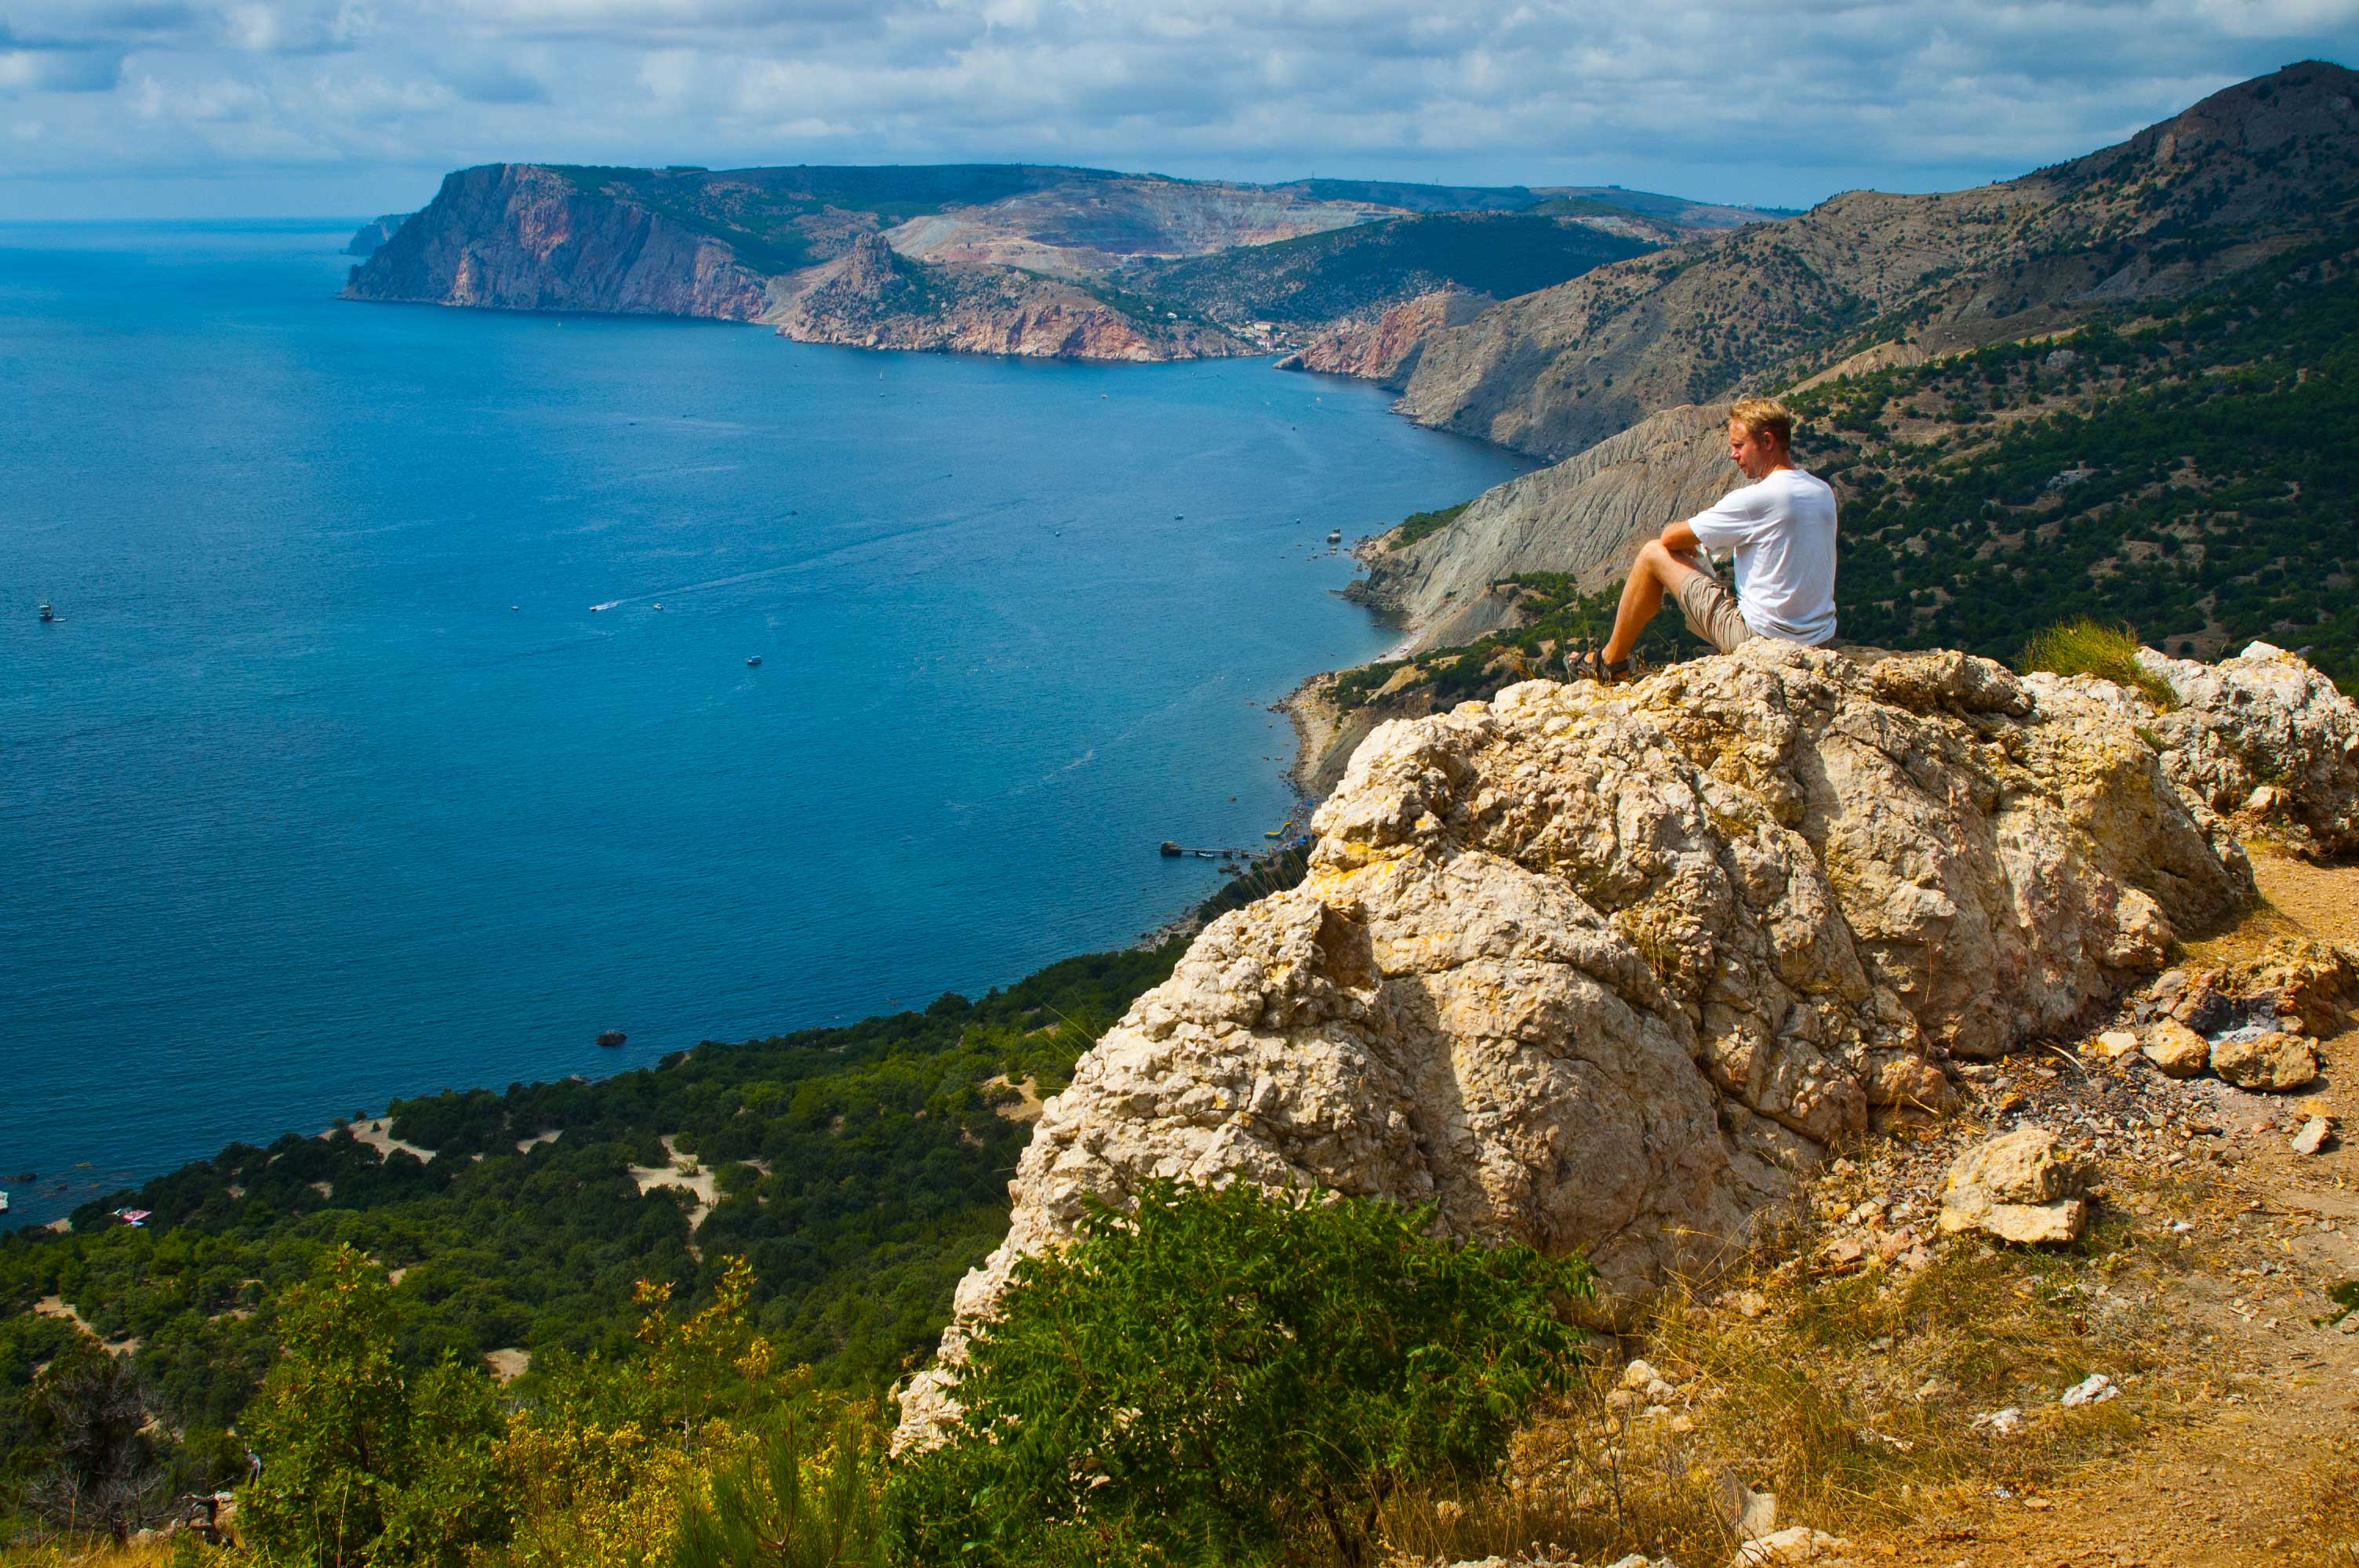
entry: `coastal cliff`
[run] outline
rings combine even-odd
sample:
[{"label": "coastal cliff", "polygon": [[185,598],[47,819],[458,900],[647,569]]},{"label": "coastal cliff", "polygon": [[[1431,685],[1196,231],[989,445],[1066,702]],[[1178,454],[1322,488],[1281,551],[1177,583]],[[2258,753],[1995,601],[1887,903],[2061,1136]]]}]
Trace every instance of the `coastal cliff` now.
[{"label": "coastal cliff", "polygon": [[[459,171],[414,221],[381,220],[354,235],[349,297],[530,309],[611,310],[769,320],[795,339],[881,348],[1142,361],[1274,351],[1339,320],[1370,321],[1391,305],[1436,289],[1502,297],[1549,286],[1681,232],[1721,231],[1747,214],[1635,192],[1614,197],[1662,210],[1661,222],[1588,196],[1571,202],[1531,190],[1356,185],[1261,186],[1034,165],[637,168],[511,164]],[[1458,323],[1471,312],[1451,308],[1424,324]]]},{"label": "coastal cliff", "polygon": [[1426,294],[1386,309],[1372,320],[1348,320],[1333,326],[1299,351],[1283,358],[1276,368],[1348,375],[1375,381],[1397,389],[1414,368],[1424,341],[1437,332],[1472,321],[1495,303],[1488,296],[1450,288]]},{"label": "coastal cliff", "polygon": [[446,178],[434,200],[351,273],[344,293],[348,298],[529,310],[572,310],[755,320],[767,305],[767,279],[740,260],[728,243],[656,212],[591,191],[561,172],[529,165],[494,165],[459,171]]},{"label": "coastal cliff", "polygon": [[374,255],[411,215],[408,213],[393,213],[380,216],[361,226],[344,246],[343,254],[363,258]]},{"label": "coastal cliff", "polygon": [[[961,1287],[940,1362],[903,1393],[901,1442],[929,1443],[951,1417],[965,1334],[987,1317],[1019,1260],[1067,1238],[1092,1198],[1118,1205],[1150,1178],[1312,1187],[1431,1205],[1452,1234],[1583,1253],[1599,1271],[1610,1319],[1675,1273],[1709,1266],[1840,1141],[1951,1105],[1956,1070],[2068,1023],[2162,961],[2173,943],[2234,918],[2256,896],[2243,849],[2188,780],[2185,743],[2141,734],[2153,705],[2109,683],[2028,676],[1956,654],[1837,653],[1763,641],[1614,689],[1527,681],[1484,703],[1375,730],[1319,815],[1305,881],[1213,922],[1165,984],[1141,997],[1047,1106],[1016,1173],[1008,1238]],[[2288,654],[2259,648],[2180,692],[2184,706],[2275,746],[2271,768],[2310,815],[2338,821],[2349,796],[2350,706]],[[2296,755],[2341,756],[2321,773]]]},{"label": "coastal cliff", "polygon": [[962,351],[1017,356],[1148,362],[1252,352],[1253,346],[1202,322],[1153,322],[1117,309],[1076,285],[1006,268],[916,262],[897,253],[881,235],[865,235],[838,260],[775,284],[779,300],[763,317],[791,340],[885,349]]}]

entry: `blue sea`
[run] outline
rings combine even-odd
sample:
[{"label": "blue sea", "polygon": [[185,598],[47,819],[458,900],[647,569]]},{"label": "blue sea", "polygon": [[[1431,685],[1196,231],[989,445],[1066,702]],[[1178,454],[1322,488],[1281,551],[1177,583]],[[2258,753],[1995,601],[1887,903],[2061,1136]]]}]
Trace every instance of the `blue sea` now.
[{"label": "blue sea", "polygon": [[799,346],[742,325],[364,305],[338,300],[350,222],[0,227],[0,1183],[29,1222],[189,1160],[435,1089],[616,1071],[692,1044],[837,1022],[1007,982],[1059,957],[1127,944],[1214,888],[1216,867],[1158,857],[1158,841],[1255,846],[1291,814],[1288,725],[1268,707],[1307,674],[1376,654],[1386,630],[1335,596],[1352,565],[1323,545],[1467,497],[1521,470],[1521,460],[1398,420],[1380,390],[1237,361],[1154,367],[1043,363]]}]

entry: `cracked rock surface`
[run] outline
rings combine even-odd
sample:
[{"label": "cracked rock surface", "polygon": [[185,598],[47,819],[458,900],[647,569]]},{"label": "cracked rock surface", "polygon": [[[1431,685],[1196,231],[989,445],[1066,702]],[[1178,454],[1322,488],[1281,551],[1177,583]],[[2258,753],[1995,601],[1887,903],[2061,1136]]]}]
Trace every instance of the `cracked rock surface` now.
[{"label": "cracked rock surface", "polygon": [[2271,820],[2303,848],[2332,856],[2359,852],[2359,713],[2327,677],[2297,656],[2265,643],[2254,643],[2238,656],[2211,665],[2142,650],[2140,662],[2169,682],[2182,706],[2147,720],[2162,740],[2164,767],[2180,789],[2219,813]]},{"label": "cracked rock surface", "polygon": [[1319,838],[1303,883],[1214,921],[1164,984],[1140,998],[1045,1109],[1016,1176],[1007,1240],[962,1282],[940,1362],[903,1393],[901,1443],[922,1442],[956,1413],[950,1389],[968,1326],[987,1317],[1016,1260],[1066,1238],[1092,1197],[1114,1203],[1152,1177],[1311,1186],[1430,1205],[1451,1233],[1583,1252],[1600,1272],[1600,1310],[1612,1314],[1676,1270],[1708,1264],[1825,1149],[1886,1118],[1948,1108],[1953,1059],[1984,1060],[2068,1022],[2160,964],[2172,937],[2228,921],[2255,896],[2245,856],[2212,809],[2180,795],[2115,687],[2031,678],[1962,654],[1814,650],[1765,641],[1612,688],[1529,681],[1450,713],[1379,727],[1312,823]]}]

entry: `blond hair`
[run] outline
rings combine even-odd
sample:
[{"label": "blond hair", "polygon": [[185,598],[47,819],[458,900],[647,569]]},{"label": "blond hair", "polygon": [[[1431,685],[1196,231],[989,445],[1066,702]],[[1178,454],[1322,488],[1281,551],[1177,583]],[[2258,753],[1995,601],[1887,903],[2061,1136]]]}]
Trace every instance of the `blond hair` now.
[{"label": "blond hair", "polygon": [[1756,438],[1766,434],[1773,438],[1780,449],[1790,449],[1795,416],[1781,401],[1767,397],[1747,396],[1734,401],[1730,411],[1731,420],[1741,424]]}]

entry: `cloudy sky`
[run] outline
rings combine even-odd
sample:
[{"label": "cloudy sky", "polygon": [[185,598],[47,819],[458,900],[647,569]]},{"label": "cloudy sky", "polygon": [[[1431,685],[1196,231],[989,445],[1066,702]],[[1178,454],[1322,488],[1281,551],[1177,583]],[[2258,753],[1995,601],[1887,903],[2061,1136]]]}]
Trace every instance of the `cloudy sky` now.
[{"label": "cloudy sky", "polygon": [[2359,63],[2359,0],[0,0],[0,216],[365,214],[422,205],[446,168],[501,159],[708,164],[1024,159],[1260,179],[1318,174],[1490,183],[1619,183],[1712,199],[1803,205],[1851,186],[1935,189],[2011,174],[2110,142],[2222,86],[2307,56]]}]

